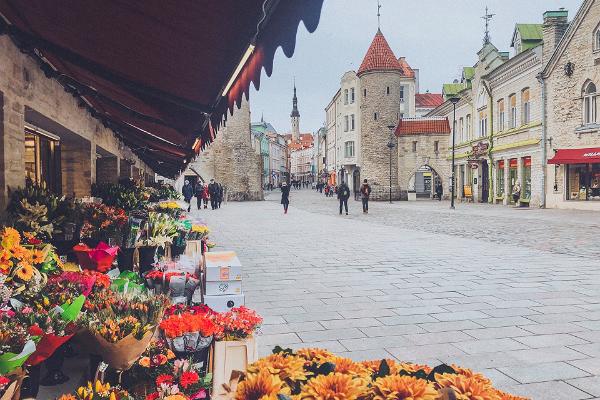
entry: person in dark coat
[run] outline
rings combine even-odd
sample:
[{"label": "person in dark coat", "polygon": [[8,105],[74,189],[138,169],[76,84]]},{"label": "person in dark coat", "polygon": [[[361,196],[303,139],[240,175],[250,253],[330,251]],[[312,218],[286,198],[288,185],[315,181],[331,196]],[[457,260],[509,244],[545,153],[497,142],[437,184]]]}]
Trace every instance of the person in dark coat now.
[{"label": "person in dark coat", "polygon": [[344,206],[346,215],[348,215],[348,200],[350,196],[350,190],[347,184],[343,181],[342,182],[337,191],[337,197],[339,201],[339,214],[342,215],[342,209]]},{"label": "person in dark coat", "polygon": [[187,210],[189,213],[191,206],[191,200],[194,195],[194,189],[190,183],[189,180],[185,180],[184,185],[182,189],[182,195],[183,193],[184,200],[188,205],[188,210]]},{"label": "person in dark coat", "polygon": [[203,186],[202,197],[204,208],[205,209],[207,209],[210,197],[208,186],[209,185],[205,184]]},{"label": "person in dark coat", "polygon": [[438,182],[435,189],[436,196],[437,196],[439,201],[441,201],[443,194],[443,188],[441,183],[439,182]]},{"label": "person in dark coat", "polygon": [[364,213],[368,213],[368,205],[369,199],[371,192],[371,188],[367,181],[367,179],[364,179],[363,185],[361,185],[360,191],[362,200],[363,212]]},{"label": "person in dark coat", "polygon": [[289,203],[290,186],[287,185],[287,182],[283,182],[281,186],[281,192],[282,194],[281,199],[281,203],[283,206],[284,210],[284,214],[287,214]]},{"label": "person in dark coat", "polygon": [[208,186],[210,198],[211,205],[211,209],[214,210],[217,208],[219,191],[218,184],[214,181],[215,180],[211,178],[210,183]]},{"label": "person in dark coat", "polygon": [[217,208],[220,208],[223,200],[224,195],[224,191],[223,187],[219,182],[218,185],[218,193],[217,204]]},{"label": "person in dark coat", "polygon": [[195,186],[194,189],[194,196],[196,197],[197,203],[197,208],[199,211],[202,207],[202,202],[203,184],[199,181],[198,181]]}]

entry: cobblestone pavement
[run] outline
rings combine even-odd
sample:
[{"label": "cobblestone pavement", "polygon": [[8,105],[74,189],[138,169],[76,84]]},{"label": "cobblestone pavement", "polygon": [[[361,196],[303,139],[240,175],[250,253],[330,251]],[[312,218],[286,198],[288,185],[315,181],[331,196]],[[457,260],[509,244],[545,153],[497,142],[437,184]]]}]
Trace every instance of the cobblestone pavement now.
[{"label": "cobblestone pavement", "polygon": [[218,249],[232,249],[237,251],[244,266],[244,287],[247,305],[255,308],[266,318],[259,341],[261,354],[266,354],[276,345],[292,347],[320,346],[354,359],[392,358],[430,364],[455,363],[484,372],[500,388],[535,399],[600,399],[600,247],[597,240],[600,217],[597,213],[549,210],[523,210],[496,206],[461,204],[452,212],[447,202],[373,203],[369,215],[362,215],[359,202],[351,202],[350,216],[338,216],[336,200],[305,190],[292,192],[289,215],[283,215],[277,193],[270,195],[265,202],[225,204],[221,210],[199,212],[211,226]]}]

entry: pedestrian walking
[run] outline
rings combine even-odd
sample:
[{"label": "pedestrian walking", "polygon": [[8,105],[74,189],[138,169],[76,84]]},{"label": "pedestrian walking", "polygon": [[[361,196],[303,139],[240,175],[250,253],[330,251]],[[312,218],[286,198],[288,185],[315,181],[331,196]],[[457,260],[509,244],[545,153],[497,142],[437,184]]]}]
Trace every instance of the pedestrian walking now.
[{"label": "pedestrian walking", "polygon": [[208,186],[211,205],[211,209],[214,210],[217,208],[219,191],[218,184],[214,181],[215,180],[211,178],[210,183]]},{"label": "pedestrian walking", "polygon": [[282,192],[281,199],[281,203],[283,206],[284,210],[284,214],[287,214],[288,210],[289,202],[289,196],[291,187],[286,184],[288,183],[284,182],[283,182],[281,186],[281,194]]},{"label": "pedestrian walking", "polygon": [[371,188],[369,184],[368,183],[367,179],[364,179],[363,183],[361,186],[360,190],[362,202],[363,209],[363,213],[368,213],[368,205],[369,199],[371,192]]},{"label": "pedestrian walking", "polygon": [[203,187],[202,195],[203,207],[205,209],[207,209],[210,197],[208,186],[208,184],[204,184]]},{"label": "pedestrian walking", "polygon": [[515,206],[519,207],[519,202],[521,195],[521,187],[519,182],[516,182],[514,186],[513,185],[512,194],[513,200],[515,204]]},{"label": "pedestrian walking", "polygon": [[329,185],[326,185],[324,190],[325,192],[325,196],[328,197],[329,197]]},{"label": "pedestrian walking", "polygon": [[435,193],[438,198],[439,201],[441,201],[443,194],[443,188],[441,182],[437,182],[435,189]]},{"label": "pedestrian walking", "polygon": [[337,195],[339,202],[339,214],[342,215],[342,209],[344,206],[346,215],[348,215],[348,200],[350,196],[350,190],[347,184],[343,181],[342,182],[337,191]]},{"label": "pedestrian walking", "polygon": [[224,195],[224,191],[223,187],[219,182],[218,184],[218,195],[217,204],[217,208],[220,208],[223,200]]},{"label": "pedestrian walking", "polygon": [[197,209],[201,211],[202,205],[202,197],[204,190],[204,185],[199,181],[196,185],[194,189],[194,196],[196,197],[197,203]]},{"label": "pedestrian walking", "polygon": [[194,189],[190,183],[189,180],[185,180],[184,185],[182,188],[182,192],[184,199],[188,206],[187,211],[190,212],[191,204],[191,200],[194,194]]}]

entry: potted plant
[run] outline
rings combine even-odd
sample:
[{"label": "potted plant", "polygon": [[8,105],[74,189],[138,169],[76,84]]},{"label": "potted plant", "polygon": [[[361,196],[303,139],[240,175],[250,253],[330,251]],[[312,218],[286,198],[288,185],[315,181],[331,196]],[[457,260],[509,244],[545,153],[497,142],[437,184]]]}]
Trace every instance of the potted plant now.
[{"label": "potted plant", "polygon": [[151,268],[154,261],[157,248],[164,248],[172,243],[173,239],[178,233],[176,220],[164,213],[150,212],[146,223],[146,230],[141,234],[142,239],[137,244],[139,255],[139,260],[140,272],[145,272]]}]

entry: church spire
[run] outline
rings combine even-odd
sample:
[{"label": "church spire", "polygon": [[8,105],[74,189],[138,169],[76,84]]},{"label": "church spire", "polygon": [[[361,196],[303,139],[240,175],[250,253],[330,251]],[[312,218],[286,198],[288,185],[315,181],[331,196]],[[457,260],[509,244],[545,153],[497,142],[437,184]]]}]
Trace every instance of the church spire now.
[{"label": "church spire", "polygon": [[293,92],[293,106],[292,111],[290,117],[291,117],[292,139],[295,141],[299,140],[299,123],[300,115],[298,109],[297,102],[297,98],[295,82],[295,78],[294,77]]},{"label": "church spire", "polygon": [[291,113],[291,117],[300,117],[300,116],[297,105],[298,101],[297,98],[295,82],[295,78],[294,77],[293,94],[293,108]]}]

